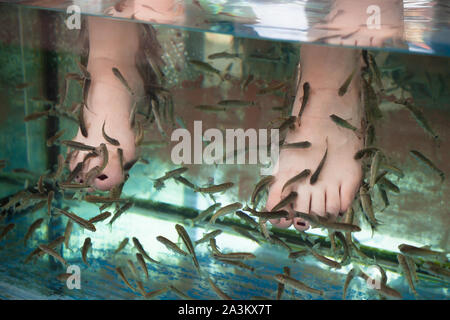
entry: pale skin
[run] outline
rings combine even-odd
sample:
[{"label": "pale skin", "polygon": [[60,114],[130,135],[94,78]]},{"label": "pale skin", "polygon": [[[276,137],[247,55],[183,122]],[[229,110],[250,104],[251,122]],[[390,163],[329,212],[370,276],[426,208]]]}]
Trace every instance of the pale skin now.
[{"label": "pale skin", "polygon": [[[330,120],[330,115],[335,114],[346,120],[358,129],[362,129],[362,121],[360,71],[362,62],[360,50],[311,45],[303,45],[301,49],[301,79],[291,115],[298,116],[303,95],[303,83],[308,82],[311,87],[309,101],[302,115],[301,123],[288,133],[286,143],[308,140],[312,145],[309,149],[295,150],[282,150],[277,165],[279,169],[275,176],[275,181],[270,188],[266,206],[268,211],[292,190],[298,193],[297,199],[286,208],[292,215],[295,210],[307,213],[314,213],[324,216],[328,213],[332,218],[349,208],[360,185],[362,176],[361,163],[353,159],[354,154],[364,146],[364,137],[362,132],[355,132],[338,126]],[[120,141],[120,146],[124,151],[124,162],[130,162],[136,158],[136,150],[134,144],[134,132],[129,125],[129,115],[134,99],[112,72],[112,67],[118,68],[127,80],[137,96],[143,95],[143,84],[135,65],[135,55],[138,49],[138,33],[135,24],[92,17],[88,19],[89,29],[90,53],[88,63],[88,70],[91,74],[92,82],[88,98],[88,106],[89,110],[85,109],[85,117],[88,128],[88,138],[82,137],[80,130],[74,140],[95,146],[106,143],[109,153],[109,163],[103,172],[94,182],[94,187],[101,190],[108,190],[123,181],[116,147],[107,143],[102,136],[102,124],[106,120],[105,130],[112,137]],[[173,10],[175,1],[142,1],[128,2],[118,11],[112,7],[109,12],[113,15],[120,17],[129,17],[134,14],[138,19],[151,19],[152,15],[164,13],[169,20],[179,21],[181,9]],[[348,0],[336,1],[335,10],[342,12],[333,20],[333,29],[340,24],[349,29],[359,28],[364,19],[350,19],[361,14],[358,10],[366,11],[364,6],[351,6]],[[354,41],[368,41],[372,44],[380,44],[387,38],[391,38],[400,32],[398,28],[390,27],[379,30],[361,30],[344,40],[343,44],[354,44]],[[309,169],[314,172],[323,156],[328,146],[327,159],[316,184],[311,185],[308,179],[298,184],[293,184],[281,192],[285,182],[305,169]],[[395,19],[401,19],[391,12],[399,12],[395,1],[379,0],[382,11],[390,13],[382,23],[393,27]],[[298,218],[270,220],[277,227],[287,228],[292,225],[299,230],[309,229],[308,223]],[[345,95],[338,97],[338,89],[356,67],[356,72]],[[95,166],[101,164],[102,159],[98,157],[91,160],[84,169],[78,180],[83,179],[85,173]],[[83,159],[85,153],[80,152],[70,163],[71,170]],[[353,21],[354,26],[349,26],[347,21]],[[152,9],[147,9],[143,4],[150,5]],[[370,5],[378,2],[371,0]]]},{"label": "pale skin", "polygon": [[[298,192],[295,201],[284,208],[290,213],[290,218],[274,219],[269,221],[274,225],[281,228],[287,228],[293,225],[299,232],[309,229],[309,223],[299,218],[292,218],[295,211],[313,213],[335,219],[339,213],[344,213],[351,205],[361,183],[362,175],[361,163],[353,158],[355,153],[363,147],[364,143],[361,98],[360,70],[363,64],[360,50],[348,49],[324,46],[303,45],[301,49],[301,79],[291,115],[298,116],[303,96],[303,84],[308,81],[311,88],[309,98],[301,119],[301,123],[287,134],[286,143],[309,141],[312,145],[309,149],[297,150],[288,149],[282,150],[276,167],[275,182],[271,185],[266,206],[268,210],[272,209],[278,202],[292,191]],[[352,34],[344,39],[336,38],[329,38],[328,43],[347,45],[370,45],[381,46],[386,39],[398,38],[402,36],[402,9],[401,2],[382,0],[377,1],[367,0],[358,1],[338,0],[329,16],[331,22],[326,25],[328,30],[325,36],[337,34],[347,35]],[[310,169],[314,174],[328,146],[328,151],[326,160],[316,183],[311,186],[309,178],[291,185],[281,192],[285,182],[305,169]],[[381,10],[381,29],[368,29],[365,25],[367,19],[366,8],[371,5],[378,5]],[[357,132],[338,126],[329,119],[333,113],[358,128]],[[341,97],[338,93],[339,88],[356,67],[356,72],[345,95]]]}]

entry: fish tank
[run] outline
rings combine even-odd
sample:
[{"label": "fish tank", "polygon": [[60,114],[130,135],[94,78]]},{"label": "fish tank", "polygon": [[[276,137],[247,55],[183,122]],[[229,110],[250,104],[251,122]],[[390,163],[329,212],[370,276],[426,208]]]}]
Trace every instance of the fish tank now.
[{"label": "fish tank", "polygon": [[[448,300],[450,275],[449,197],[450,79],[449,5],[444,1],[391,1],[373,1],[364,8],[364,26],[349,1],[315,0],[244,0],[142,1],[97,0],[1,0],[0,5],[0,215],[0,299],[74,300],[205,300],[226,299],[249,300],[370,300],[389,299]],[[325,125],[312,125],[315,110],[322,110],[317,101],[325,98],[336,112],[324,118]],[[294,141],[295,134],[309,130],[316,133]],[[343,112],[353,100],[355,107],[351,114]],[[338,200],[338,208],[333,208],[333,189]],[[343,177],[341,183],[329,178],[335,176]],[[320,192],[322,207],[315,200]]]}]

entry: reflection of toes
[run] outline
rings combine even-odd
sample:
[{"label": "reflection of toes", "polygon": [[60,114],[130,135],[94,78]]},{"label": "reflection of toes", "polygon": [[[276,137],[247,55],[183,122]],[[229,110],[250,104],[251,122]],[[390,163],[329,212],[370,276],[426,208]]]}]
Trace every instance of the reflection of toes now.
[{"label": "reflection of toes", "polygon": [[294,218],[293,224],[295,228],[296,229],[300,231],[304,231],[308,229],[309,227],[309,223],[300,218]]},{"label": "reflection of toes", "polygon": [[290,227],[293,221],[291,220],[293,219],[280,218],[282,219],[273,219],[269,220],[275,227],[282,228],[286,228]]}]

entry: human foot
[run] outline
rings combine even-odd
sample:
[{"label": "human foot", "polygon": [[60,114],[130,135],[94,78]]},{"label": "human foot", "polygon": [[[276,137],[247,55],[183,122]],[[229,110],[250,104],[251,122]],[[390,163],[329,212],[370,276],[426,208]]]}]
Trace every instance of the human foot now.
[{"label": "human foot", "polygon": [[184,18],[184,6],[176,0],[123,0],[114,6],[106,9],[105,13],[113,17],[132,18],[139,20],[160,23],[181,23]]},{"label": "human foot", "polygon": [[[359,75],[360,53],[355,50],[304,45],[301,49],[301,61],[302,75],[298,93],[294,105],[292,115],[298,116],[302,100],[304,83],[308,82],[310,86],[310,92],[307,104],[301,116],[300,126],[296,124],[295,129],[288,132],[284,144],[305,141],[310,141],[311,147],[304,149],[281,149],[280,156],[276,167],[275,182],[271,185],[266,205],[267,209],[271,209],[292,191],[297,192],[297,197],[293,202],[284,208],[290,213],[289,219],[269,220],[277,227],[288,228],[293,222],[295,228],[299,230],[305,230],[309,227],[307,222],[299,218],[294,217],[294,211],[317,214],[323,216],[329,214],[334,218],[341,212],[345,212],[351,204],[359,187],[362,176],[361,163],[353,158],[355,153],[363,147],[362,129],[362,110],[360,106],[360,94]],[[304,170],[308,169],[312,172],[307,178],[283,188],[287,181]],[[345,120],[359,130],[355,131],[338,125],[329,118],[334,114]],[[338,90],[341,85],[352,72],[356,71],[346,93],[342,96],[338,96]],[[327,151],[325,161],[316,183],[311,184],[310,180],[324,156]]]},{"label": "human foot", "polygon": [[[83,108],[84,115],[83,119],[87,130],[87,137],[83,136],[80,128],[74,140],[91,146],[98,147],[104,142],[108,150],[108,162],[103,171],[99,173],[93,181],[89,181],[92,186],[101,190],[108,190],[124,181],[123,165],[127,169],[127,163],[132,163],[136,157],[135,140],[135,135],[130,123],[130,111],[136,100],[143,92],[143,84],[135,65],[135,55],[139,46],[138,35],[135,24],[107,20],[99,18],[89,18],[90,51],[87,69],[90,73],[91,81],[86,102],[87,106]],[[96,166],[102,166],[103,155],[91,158],[86,161],[81,172],[76,179],[81,183],[86,183],[88,172]],[[81,151],[74,153],[70,160],[70,171],[74,170],[78,163],[83,162],[88,152]],[[112,68],[117,68],[126,80],[134,94],[131,94],[113,72]],[[107,141],[103,133],[103,124],[105,134],[118,141],[120,145],[115,145]],[[123,153],[123,160],[121,161],[119,154],[119,148]],[[119,50],[123,47],[127,50]]]}]

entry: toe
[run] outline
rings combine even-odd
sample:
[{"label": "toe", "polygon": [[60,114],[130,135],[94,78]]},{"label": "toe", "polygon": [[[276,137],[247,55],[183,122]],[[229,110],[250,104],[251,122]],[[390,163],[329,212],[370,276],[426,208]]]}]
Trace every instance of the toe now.
[{"label": "toe", "polygon": [[[273,207],[279,203],[281,199],[281,194],[282,184],[278,182],[276,182],[270,187],[269,192],[268,199],[266,203],[266,209],[270,211]],[[279,228],[288,228],[292,223],[292,219],[280,218],[282,219],[271,219],[269,220],[271,224]],[[282,208],[286,210],[289,208]]]},{"label": "toe", "polygon": [[[306,213],[309,213],[310,211],[311,198],[311,194],[309,190],[300,190],[299,188],[298,192],[298,196],[294,207],[294,210]],[[308,229],[309,227],[309,223],[300,218],[294,218],[293,220],[293,224],[296,229],[300,231],[303,231]]]},{"label": "toe", "polygon": [[342,184],[340,190],[340,211],[342,212],[346,212],[353,202],[356,192],[357,191],[359,187],[359,183],[353,183],[355,184],[348,183],[346,184]]},{"label": "toe", "polygon": [[310,212],[321,216],[325,216],[325,189],[319,187],[315,188],[311,195],[311,205]]},{"label": "toe", "polygon": [[340,204],[339,188],[337,185],[333,185],[326,189],[326,212],[330,214],[331,216],[336,217],[338,217],[337,216],[341,210],[340,209]]}]

